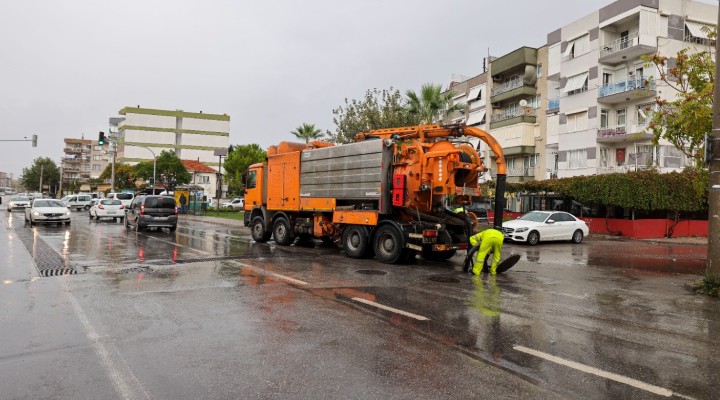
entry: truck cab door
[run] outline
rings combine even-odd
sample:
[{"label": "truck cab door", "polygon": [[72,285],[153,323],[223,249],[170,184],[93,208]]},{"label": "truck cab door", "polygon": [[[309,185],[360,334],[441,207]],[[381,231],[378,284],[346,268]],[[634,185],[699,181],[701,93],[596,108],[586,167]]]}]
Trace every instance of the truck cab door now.
[{"label": "truck cab door", "polygon": [[246,174],[245,189],[245,200],[243,209],[250,210],[254,207],[263,205],[263,170],[262,166],[258,167],[251,167]]}]

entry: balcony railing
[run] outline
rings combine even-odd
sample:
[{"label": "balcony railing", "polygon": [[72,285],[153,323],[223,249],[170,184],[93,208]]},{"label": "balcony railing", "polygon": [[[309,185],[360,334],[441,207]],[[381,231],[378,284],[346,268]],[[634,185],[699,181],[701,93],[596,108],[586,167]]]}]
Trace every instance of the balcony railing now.
[{"label": "balcony railing", "polygon": [[560,99],[558,98],[556,99],[548,99],[548,110],[552,110],[559,109],[560,103]]},{"label": "balcony railing", "polygon": [[609,137],[626,134],[626,126],[618,126],[614,127],[610,127],[602,128],[598,129],[598,133],[597,136],[598,138]]},{"label": "balcony railing", "polygon": [[510,177],[530,177],[535,175],[535,168],[537,167],[516,167],[514,168],[508,168],[507,171],[507,176]]},{"label": "balcony railing", "polygon": [[690,35],[686,35],[684,38],[684,42],[692,43],[701,45],[706,46],[715,46],[715,41],[707,38],[697,37]]},{"label": "balcony railing", "polygon": [[536,116],[535,110],[528,107],[525,108],[516,108],[512,109],[504,110],[500,112],[493,114],[491,118],[491,122],[497,122],[517,117],[526,116]]},{"label": "balcony railing", "polygon": [[606,44],[601,47],[600,57],[604,57],[615,53],[628,48],[635,46],[639,44],[639,37],[638,33],[634,33],[634,34],[627,36]]},{"label": "balcony railing", "polygon": [[493,87],[491,91],[491,95],[498,95],[512,90],[520,87],[524,86],[523,79],[514,79],[512,80]]},{"label": "balcony railing", "polygon": [[599,88],[599,97],[609,96],[614,94],[626,92],[639,89],[648,90],[655,90],[655,83],[644,78],[640,78],[638,79],[634,79],[623,81],[611,83],[605,85]]}]

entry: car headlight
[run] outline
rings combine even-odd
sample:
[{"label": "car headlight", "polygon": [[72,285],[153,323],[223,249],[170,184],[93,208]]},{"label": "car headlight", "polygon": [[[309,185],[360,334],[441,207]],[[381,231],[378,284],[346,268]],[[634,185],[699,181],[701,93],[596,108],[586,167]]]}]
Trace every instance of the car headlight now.
[{"label": "car headlight", "polygon": [[516,230],[515,232],[519,233],[527,231],[530,228],[526,227],[522,227],[517,229]]},{"label": "car headlight", "polygon": [[70,211],[66,211],[65,215],[71,215],[71,212]]},{"label": "car headlight", "polygon": [[34,214],[32,215],[36,216],[40,216],[42,214],[36,211],[32,213]]}]

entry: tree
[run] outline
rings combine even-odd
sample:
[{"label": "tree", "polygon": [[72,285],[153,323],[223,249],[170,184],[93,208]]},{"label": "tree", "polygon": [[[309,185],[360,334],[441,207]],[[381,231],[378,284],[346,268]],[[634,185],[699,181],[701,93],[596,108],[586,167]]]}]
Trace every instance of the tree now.
[{"label": "tree", "polygon": [[441,84],[435,85],[431,83],[427,83],[422,86],[419,94],[411,90],[406,91],[406,95],[408,99],[409,113],[415,116],[421,124],[429,124],[441,121],[448,115],[456,111],[464,109],[464,106],[459,104],[451,105],[454,92],[450,91],[443,93]]},{"label": "tree", "polygon": [[237,194],[241,194],[244,188],[243,181],[244,174],[250,165],[262,162],[266,159],[266,152],[256,143],[245,145],[238,145],[233,147],[233,151],[229,153],[223,166],[225,171],[225,178],[228,184],[229,193]]},{"label": "tree", "polygon": [[103,184],[103,180],[98,178],[91,178],[87,180],[87,183],[90,187],[90,191],[94,192],[97,191],[99,185]]},{"label": "tree", "polygon": [[372,89],[367,91],[363,100],[345,99],[345,104],[333,110],[333,121],[337,127],[335,133],[327,132],[328,136],[336,143],[352,143],[356,134],[360,132],[367,132],[371,130],[416,125],[419,119],[408,113],[407,103],[399,91],[392,88],[385,90]]},{"label": "tree", "polygon": [[60,182],[60,174],[57,165],[49,157],[40,157],[35,159],[30,167],[24,168],[21,176],[19,180],[22,187],[29,191],[37,191],[40,187],[41,174],[42,176],[42,184],[51,188],[55,187]]},{"label": "tree", "polygon": [[[674,66],[668,65],[669,58],[658,54],[645,58],[659,70],[659,80],[665,84],[675,95],[675,100],[665,100],[658,97],[655,102],[657,106],[652,114],[648,127],[655,137],[653,141],[657,144],[660,139],[666,139],[688,157],[695,159],[698,166],[703,165],[704,136],[711,133],[712,127],[712,110],[715,62],[713,52],[705,49],[698,51],[685,48],[676,53]],[[716,31],[708,31],[708,35],[712,40],[716,35]],[[647,112],[653,111],[648,107]]]},{"label": "tree", "polygon": [[[166,190],[174,190],[174,186],[191,183],[192,177],[178,156],[172,151],[163,150],[157,157],[156,162],[156,169],[155,173],[157,181],[156,186],[161,186]],[[135,165],[136,177],[147,181],[151,181],[153,176],[153,161],[145,161]]]},{"label": "tree", "polygon": [[315,128],[314,124],[303,123],[302,125],[297,127],[294,131],[291,131],[291,135],[292,134],[299,139],[304,140],[306,144],[311,140],[316,140],[321,138],[325,134],[319,129]]},{"label": "tree", "polygon": [[[124,163],[115,163],[115,189],[119,190],[128,189],[136,189],[135,181],[137,180],[135,167]],[[111,179],[112,175],[112,165],[108,164],[101,174],[99,178],[103,180]]]}]

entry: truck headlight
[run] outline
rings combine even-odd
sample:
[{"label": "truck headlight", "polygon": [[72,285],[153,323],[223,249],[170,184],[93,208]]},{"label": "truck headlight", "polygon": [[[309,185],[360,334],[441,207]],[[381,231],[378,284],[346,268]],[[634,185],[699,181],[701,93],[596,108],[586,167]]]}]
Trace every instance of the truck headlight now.
[{"label": "truck headlight", "polygon": [[519,228],[514,232],[519,233],[524,232],[528,230],[530,228],[526,227],[521,227],[523,228]]}]

